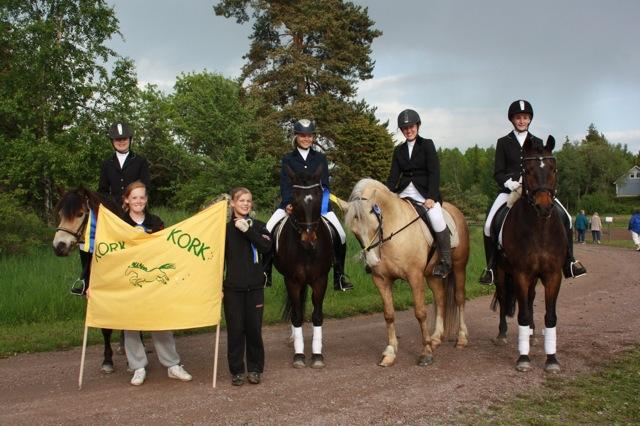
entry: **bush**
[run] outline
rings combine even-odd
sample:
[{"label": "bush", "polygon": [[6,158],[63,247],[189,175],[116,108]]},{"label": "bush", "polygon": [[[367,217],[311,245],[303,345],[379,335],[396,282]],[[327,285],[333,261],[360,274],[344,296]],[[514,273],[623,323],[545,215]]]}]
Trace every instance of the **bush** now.
[{"label": "bush", "polygon": [[26,253],[39,244],[45,242],[51,237],[49,229],[34,212],[26,211],[27,209],[15,203],[16,198],[7,193],[0,194],[0,255]]}]

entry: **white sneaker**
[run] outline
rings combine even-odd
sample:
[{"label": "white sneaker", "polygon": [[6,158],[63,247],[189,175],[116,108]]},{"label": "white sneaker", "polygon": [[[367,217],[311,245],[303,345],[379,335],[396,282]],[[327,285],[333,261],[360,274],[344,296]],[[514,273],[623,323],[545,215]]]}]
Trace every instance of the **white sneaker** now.
[{"label": "white sneaker", "polygon": [[134,374],[131,380],[131,385],[138,386],[142,385],[143,384],[146,377],[146,372],[145,368],[139,368],[134,371]]},{"label": "white sneaker", "polygon": [[167,369],[169,379],[170,378],[175,379],[177,379],[183,381],[190,381],[192,380],[192,376],[184,369],[182,365],[175,365]]}]

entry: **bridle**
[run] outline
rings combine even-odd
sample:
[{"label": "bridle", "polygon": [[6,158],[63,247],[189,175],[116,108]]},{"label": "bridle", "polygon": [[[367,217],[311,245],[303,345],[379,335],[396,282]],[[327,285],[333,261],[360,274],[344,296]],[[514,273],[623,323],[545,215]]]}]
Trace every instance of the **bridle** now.
[{"label": "bridle", "polygon": [[57,227],[55,231],[62,231],[67,233],[75,237],[77,245],[84,243],[84,235],[90,213],[88,209],[87,210],[83,209],[83,218],[82,222],[76,231],[71,230],[64,227]]},{"label": "bridle", "polygon": [[[304,231],[304,228],[306,228],[307,232],[310,232],[316,228],[317,228],[320,222],[320,216],[318,220],[313,221],[309,222],[301,222],[296,219],[295,215],[291,215],[289,221],[297,233],[300,234]],[[322,186],[320,183],[309,185],[292,185],[293,188],[298,189],[307,190]]]},{"label": "bridle", "polygon": [[[534,199],[536,195],[541,192],[546,192],[554,200],[556,193],[556,188],[543,185],[533,189],[529,189],[526,178],[523,178],[523,188],[526,200],[528,201],[528,203],[535,207],[535,203]],[[528,174],[527,170],[524,166],[524,162],[529,161],[540,161],[540,168],[544,168],[545,166],[544,160],[556,160],[555,156],[549,155],[544,156],[534,156],[524,157],[523,162],[522,175],[524,176]]]}]

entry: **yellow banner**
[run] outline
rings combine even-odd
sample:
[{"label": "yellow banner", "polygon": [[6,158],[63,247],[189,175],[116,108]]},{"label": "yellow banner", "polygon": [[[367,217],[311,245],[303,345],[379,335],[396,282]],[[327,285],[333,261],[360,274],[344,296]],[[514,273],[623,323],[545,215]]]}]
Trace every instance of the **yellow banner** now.
[{"label": "yellow banner", "polygon": [[89,327],[148,331],[185,329],[219,324],[221,316],[222,282],[223,276],[227,202],[222,201],[175,225],[153,234],[146,234],[142,230],[131,226],[105,208],[99,209],[90,280],[90,297],[88,301],[86,323]]}]

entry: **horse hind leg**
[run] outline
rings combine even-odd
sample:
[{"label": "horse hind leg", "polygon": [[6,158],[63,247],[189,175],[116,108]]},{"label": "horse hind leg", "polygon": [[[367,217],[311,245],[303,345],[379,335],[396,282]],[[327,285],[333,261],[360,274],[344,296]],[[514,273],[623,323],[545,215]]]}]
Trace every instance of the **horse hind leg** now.
[{"label": "horse hind leg", "polygon": [[113,358],[113,351],[111,347],[111,336],[113,330],[109,329],[101,329],[104,341],[104,358],[101,367],[101,371],[108,374],[112,373],[114,370],[114,366],[112,356]]},{"label": "horse hind leg", "polygon": [[[436,349],[442,342],[445,336],[444,320],[445,310],[445,300],[446,298],[443,280],[435,277],[430,277],[427,281],[433,295],[433,308],[428,316],[430,319],[428,328],[426,320],[424,323],[426,328],[423,331],[423,337],[425,330],[428,337],[429,333],[429,329],[433,328],[433,332],[430,336],[429,342],[431,349]],[[421,296],[414,293],[414,301],[416,308],[416,315],[418,315],[419,300],[424,300],[424,293],[420,299],[416,298]]]},{"label": "horse hind leg", "polygon": [[[433,350],[441,342],[438,340],[434,341],[432,336],[430,336],[427,321],[428,314],[424,301],[424,277],[421,275],[409,280],[412,289],[414,304],[414,310],[415,316],[420,326],[422,339],[422,350],[417,361],[417,365],[422,366],[430,365],[433,361]],[[436,313],[436,331],[434,335],[439,334],[441,337],[443,332],[442,319],[438,319],[438,313]],[[442,281],[438,279],[437,281]]]}]

